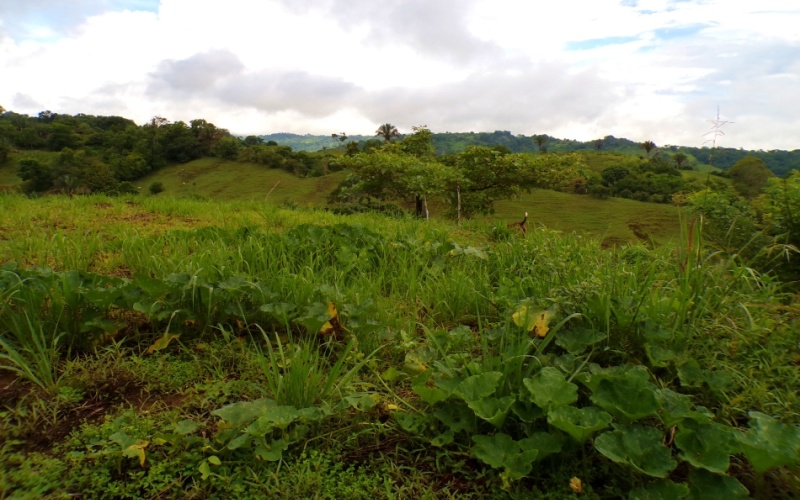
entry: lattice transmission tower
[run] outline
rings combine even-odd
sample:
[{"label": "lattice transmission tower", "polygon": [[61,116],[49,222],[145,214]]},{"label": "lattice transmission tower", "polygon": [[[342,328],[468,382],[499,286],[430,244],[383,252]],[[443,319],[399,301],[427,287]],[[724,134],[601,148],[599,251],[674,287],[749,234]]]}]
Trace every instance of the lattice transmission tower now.
[{"label": "lattice transmission tower", "polygon": [[714,151],[717,147],[717,139],[726,134],[721,130],[724,125],[735,122],[720,119],[719,106],[717,106],[717,110],[716,119],[712,120],[708,120],[712,123],[712,128],[706,133],[702,137],[711,136],[710,138],[703,142],[703,146],[711,142],[711,151],[709,155],[709,165],[713,166],[713,157]]}]

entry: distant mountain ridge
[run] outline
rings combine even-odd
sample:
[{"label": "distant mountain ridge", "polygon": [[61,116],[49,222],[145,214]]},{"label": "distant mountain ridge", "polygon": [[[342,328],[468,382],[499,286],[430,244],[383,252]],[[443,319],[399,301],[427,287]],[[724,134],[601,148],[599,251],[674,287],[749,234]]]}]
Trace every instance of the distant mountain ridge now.
[{"label": "distant mountain ridge", "polygon": [[[725,171],[746,156],[754,156],[760,158],[777,176],[782,176],[794,169],[800,170],[800,150],[787,151],[783,150],[758,151],[730,148],[719,148],[715,149],[668,145],[656,149],[669,154],[682,153],[694,158],[698,163],[712,165]],[[508,131],[496,131],[494,132],[450,132],[433,134],[433,141],[437,154],[443,155],[461,152],[468,146],[504,146],[513,152],[536,152],[540,150],[533,136],[515,135]],[[288,146],[297,151],[317,151],[341,147],[341,143],[337,137],[320,135],[284,133],[276,133],[259,136],[266,141],[272,140],[279,144]],[[551,152],[566,152],[597,149],[599,140],[585,141],[557,138],[544,135],[543,148]],[[634,155],[644,154],[639,142],[607,135],[599,145],[601,150]],[[378,138],[372,136],[354,135],[348,137],[347,142],[354,141],[361,143]]]}]

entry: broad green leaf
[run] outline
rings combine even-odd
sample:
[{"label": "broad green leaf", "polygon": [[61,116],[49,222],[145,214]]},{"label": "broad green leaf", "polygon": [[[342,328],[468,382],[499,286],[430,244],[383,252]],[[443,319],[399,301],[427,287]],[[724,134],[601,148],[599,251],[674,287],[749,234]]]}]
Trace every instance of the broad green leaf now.
[{"label": "broad green leaf", "polygon": [[422,401],[430,405],[434,405],[439,402],[446,400],[450,395],[451,393],[437,386],[432,376],[427,373],[423,373],[413,379],[412,388],[417,395],[422,399]]},{"label": "broad green leaf", "polygon": [[698,362],[693,359],[691,359],[677,368],[679,378],[683,387],[700,387],[705,380],[705,375]]},{"label": "broad green leaf", "polygon": [[595,448],[603,455],[615,462],[628,465],[640,472],[655,477],[664,478],[678,465],[671,457],[670,450],[663,445],[663,435],[658,429],[637,425],[617,425],[615,431],[606,432],[598,436],[594,442]]},{"label": "broad green leaf", "polygon": [[210,464],[217,466],[221,465],[221,461],[218,456],[213,455],[211,456],[209,456],[208,459],[207,459]]},{"label": "broad green leaf", "polygon": [[483,462],[495,468],[500,468],[504,467],[507,457],[519,453],[520,449],[518,444],[509,436],[503,433],[499,433],[492,436],[479,435],[471,437],[475,444],[472,450],[473,454]]},{"label": "broad green leaf", "polygon": [[401,378],[406,377],[406,374],[398,370],[394,366],[390,367],[381,374],[382,379],[387,382],[395,382]]},{"label": "broad green leaf", "polygon": [[538,406],[547,411],[576,402],[578,398],[577,386],[565,380],[565,375],[554,367],[546,367],[532,377],[524,379],[523,383],[530,392],[532,401]]},{"label": "broad green leaf", "polygon": [[546,416],[541,408],[534,404],[529,402],[517,400],[512,407],[512,412],[523,422],[528,423],[532,423]]},{"label": "broad green leaf", "polygon": [[732,477],[723,475],[714,474],[704,469],[693,469],[690,473],[688,482],[691,493],[691,497],[698,500],[703,499],[713,500],[718,499],[732,500],[736,499],[749,497],[749,491],[738,481]]},{"label": "broad green leaf", "polygon": [[465,431],[471,434],[475,432],[476,428],[475,413],[462,403],[453,401],[453,404],[443,405],[432,414],[454,433]]},{"label": "broad green leaf", "polygon": [[508,477],[512,479],[520,479],[529,473],[539,453],[537,449],[522,449],[519,443],[514,441],[509,435],[499,433],[491,436],[479,435],[472,438],[476,445],[471,450],[475,457],[495,468],[504,470]]},{"label": "broad green leaf", "polygon": [[655,343],[646,343],[645,348],[646,354],[651,365],[657,367],[664,367],[669,366],[669,362],[675,359],[677,355],[672,349]]},{"label": "broad green leaf", "polygon": [[561,436],[554,435],[547,432],[536,432],[529,437],[519,441],[519,445],[522,450],[539,450],[535,461],[540,461],[549,456],[560,452],[561,448],[562,440]]},{"label": "broad green leaf", "polygon": [[423,435],[427,429],[429,424],[429,420],[427,415],[423,414],[404,412],[399,412],[394,414],[394,419],[402,430],[413,435]]},{"label": "broad green leaf", "polygon": [[692,404],[690,396],[678,393],[665,388],[656,390],[656,396],[660,409],[660,414],[665,427],[669,428],[675,426],[685,418],[690,417],[693,413],[691,409]]},{"label": "broad green leaf", "polygon": [[547,419],[549,424],[567,433],[577,441],[581,443],[587,439],[595,432],[603,429],[609,426],[612,420],[612,416],[596,407],[576,408],[572,406],[564,406],[548,412]]},{"label": "broad green leaf", "polygon": [[734,386],[733,378],[726,372],[719,370],[712,370],[714,371],[707,370],[705,373],[705,380],[711,390],[714,391],[723,393],[732,390]]},{"label": "broad green leaf", "polygon": [[201,479],[204,480],[208,478],[212,473],[209,466],[209,462],[205,460],[204,461],[203,460],[198,468],[198,470],[201,474]]},{"label": "broad green leaf", "polygon": [[299,418],[301,414],[295,407],[286,405],[268,405],[265,411],[263,417],[269,419],[278,429],[285,429],[293,422]]},{"label": "broad green leaf", "polygon": [[469,408],[473,410],[478,417],[489,422],[498,428],[502,426],[508,413],[515,401],[515,397],[507,396],[502,398],[488,397],[478,400],[467,402]]},{"label": "broad green leaf", "polygon": [[735,452],[733,430],[732,428],[713,422],[700,423],[691,419],[686,419],[680,425],[675,437],[675,444],[681,451],[680,458],[699,468],[704,468],[712,472],[721,474],[726,472],[730,464],[730,455]]},{"label": "broad green leaf", "polygon": [[123,450],[136,443],[137,441],[126,433],[120,430],[110,435],[108,439],[118,444]]},{"label": "broad green leaf", "polygon": [[282,452],[288,449],[288,444],[284,439],[280,439],[267,444],[269,445],[260,444],[255,448],[254,453],[256,456],[265,461],[276,461],[280,460],[282,456]]},{"label": "broad green leaf", "polygon": [[604,380],[628,379],[646,384],[650,379],[650,372],[646,367],[639,365],[626,365],[606,367],[601,367],[593,362],[589,367],[589,371],[581,373],[574,378],[581,382],[593,392],[597,391],[601,382]]},{"label": "broad green leaf", "polygon": [[648,381],[643,381],[636,376],[626,376],[618,378],[602,380],[597,389],[590,397],[593,403],[609,412],[624,422],[629,422],[641,419],[656,414],[658,407],[654,386]]},{"label": "broad green leaf", "polygon": [[579,354],[584,351],[590,346],[605,339],[607,335],[601,332],[586,328],[578,328],[566,331],[561,331],[555,341],[556,344],[573,354]]},{"label": "broad green leaf", "polygon": [[183,435],[187,435],[193,432],[202,425],[191,420],[185,419],[176,423],[173,427],[176,433]]},{"label": "broad green leaf", "polygon": [[495,391],[500,381],[503,377],[502,372],[487,372],[468,377],[461,382],[456,388],[454,394],[468,403],[473,402],[477,402],[492,395]]},{"label": "broad green leaf", "polygon": [[328,306],[326,302],[315,302],[307,307],[303,315],[295,319],[296,322],[301,324],[310,334],[314,334],[318,333],[330,318],[328,311]]},{"label": "broad green leaf", "polygon": [[267,399],[260,399],[250,402],[239,402],[228,405],[213,411],[211,413],[221,418],[234,427],[240,427],[250,423],[258,417],[264,414],[268,406],[276,404],[273,400]]},{"label": "broad green leaf", "polygon": [[451,444],[454,440],[454,432],[451,430],[449,430],[435,437],[431,441],[432,446],[440,447],[445,446]]},{"label": "broad green leaf", "polygon": [[256,420],[246,427],[244,428],[244,432],[250,435],[257,437],[263,437],[271,433],[276,428],[271,419],[262,415],[261,417],[256,418]]},{"label": "broad green leaf", "polygon": [[296,306],[293,304],[282,302],[278,302],[276,303],[271,303],[265,304],[260,307],[261,311],[269,313],[271,315],[281,323],[286,323],[291,319],[292,313],[296,310]]},{"label": "broad green leaf", "polygon": [[629,495],[629,500],[678,500],[689,496],[689,489],[687,485],[682,483],[675,483],[669,480],[658,480],[644,487],[637,488],[631,491]]},{"label": "broad green leaf", "polygon": [[249,444],[252,440],[252,436],[246,433],[238,436],[230,441],[226,447],[230,450],[234,450],[240,448]]},{"label": "broad green leaf", "polygon": [[757,472],[763,473],[773,468],[788,465],[800,465],[800,426],[784,424],[774,418],[760,412],[752,411],[748,413],[750,420],[750,429],[745,433],[738,433],[736,437],[745,456]]}]

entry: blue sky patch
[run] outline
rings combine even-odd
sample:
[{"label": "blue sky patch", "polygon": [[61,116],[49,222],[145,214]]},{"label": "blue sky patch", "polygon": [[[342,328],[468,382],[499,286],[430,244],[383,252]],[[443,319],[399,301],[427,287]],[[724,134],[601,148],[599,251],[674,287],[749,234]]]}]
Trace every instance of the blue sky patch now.
[{"label": "blue sky patch", "polygon": [[588,50],[605,46],[623,44],[633,42],[638,40],[638,36],[621,36],[617,37],[609,37],[566,42],[566,50]]},{"label": "blue sky patch", "polygon": [[671,40],[691,36],[710,26],[710,24],[697,24],[689,26],[672,28],[662,28],[654,30],[654,34],[658,40]]}]

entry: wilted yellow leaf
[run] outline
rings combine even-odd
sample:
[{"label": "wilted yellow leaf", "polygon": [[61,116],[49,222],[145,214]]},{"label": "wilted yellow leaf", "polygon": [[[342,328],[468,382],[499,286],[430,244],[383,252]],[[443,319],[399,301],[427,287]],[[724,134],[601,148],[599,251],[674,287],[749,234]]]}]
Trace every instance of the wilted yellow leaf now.
[{"label": "wilted yellow leaf", "polygon": [[170,334],[166,331],[165,334],[157,340],[150,346],[146,352],[147,354],[151,354],[157,351],[165,349],[173,339],[180,337],[176,334]]},{"label": "wilted yellow leaf", "polygon": [[532,331],[536,335],[540,337],[545,337],[550,330],[548,324],[553,315],[550,311],[543,311],[537,314],[536,321]]},{"label": "wilted yellow leaf", "polygon": [[581,480],[577,477],[574,477],[570,479],[570,489],[576,493],[582,493],[583,491],[582,484]]},{"label": "wilted yellow leaf", "polygon": [[533,333],[540,337],[545,337],[550,330],[548,325],[553,316],[553,312],[545,310],[534,311],[525,305],[521,305],[516,312],[512,315],[512,319],[517,326],[523,327],[528,331]]},{"label": "wilted yellow leaf", "polygon": [[143,467],[145,462],[145,455],[144,448],[148,447],[149,441],[140,441],[139,443],[132,445],[125,449],[123,453],[126,457],[130,457],[132,458],[137,457],[141,466]]},{"label": "wilted yellow leaf", "polygon": [[334,304],[335,303],[328,301],[326,313],[330,319],[323,324],[319,333],[325,335],[332,335],[338,339],[343,339],[343,334],[341,326],[339,322],[338,313]]}]

